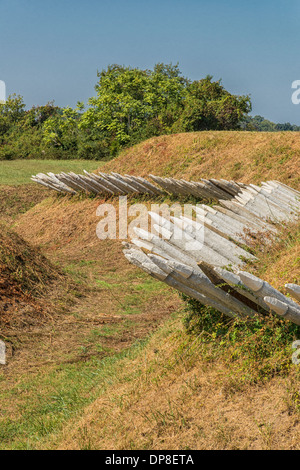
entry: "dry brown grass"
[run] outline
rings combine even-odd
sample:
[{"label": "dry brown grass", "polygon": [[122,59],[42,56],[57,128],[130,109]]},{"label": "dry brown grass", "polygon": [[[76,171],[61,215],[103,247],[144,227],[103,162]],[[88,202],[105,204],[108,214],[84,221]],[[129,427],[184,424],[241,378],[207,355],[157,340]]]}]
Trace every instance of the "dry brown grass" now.
[{"label": "dry brown grass", "polygon": [[271,245],[267,245],[263,243],[259,244],[254,248],[259,261],[254,265],[252,270],[257,276],[261,277],[285,294],[288,294],[285,290],[284,285],[288,283],[300,284],[300,227],[299,222],[296,223],[291,225],[278,227],[279,232],[275,242]]},{"label": "dry brown grass", "polygon": [[32,207],[42,201],[46,197],[50,195],[50,191],[39,185],[35,185],[31,183],[31,184],[17,186],[7,185],[0,185],[0,218],[2,223],[11,224],[20,213],[24,213]]},{"label": "dry brown grass", "polygon": [[122,152],[119,157],[109,162],[100,168],[101,171],[113,171],[137,175],[146,176],[151,173],[163,176],[170,176],[196,180],[200,178],[217,178],[232,179],[248,183],[257,183],[263,180],[276,179],[299,189],[300,181],[299,169],[300,159],[300,137],[298,133],[286,132],[279,133],[253,132],[246,132],[206,131],[204,132],[186,133],[155,137]]},{"label": "dry brown grass", "polygon": [[2,333],[8,329],[12,330],[40,323],[42,319],[45,321],[49,320],[49,307],[54,308],[52,304],[45,306],[42,300],[44,293],[56,283],[66,283],[66,277],[43,256],[42,253],[5,226],[0,223],[0,324]]},{"label": "dry brown grass", "polygon": [[183,450],[268,449],[299,449],[300,428],[299,414],[295,409],[295,395],[297,378],[292,374],[286,379],[270,379],[266,385],[237,388],[231,378],[230,368],[216,362],[211,364],[202,360],[200,351],[190,343],[188,348],[182,349],[183,342],[187,340],[182,330],[181,319],[171,325],[167,325],[168,333],[165,339],[163,329],[153,337],[146,350],[134,361],[127,361],[117,372],[117,382],[85,410],[81,419],[67,425],[59,439],[46,444],[52,448],[67,449],[112,449]]},{"label": "dry brown grass", "polygon": [[98,198],[93,200],[89,199],[78,200],[74,201],[71,197],[54,197],[46,200],[42,203],[37,205],[25,214],[20,216],[14,228],[20,234],[26,239],[46,250],[48,255],[52,253],[58,259],[60,255],[72,258],[75,251],[82,256],[86,253],[91,253],[93,249],[99,249],[100,244],[96,234],[96,227],[99,219],[96,215],[96,210],[98,206],[102,201]]}]

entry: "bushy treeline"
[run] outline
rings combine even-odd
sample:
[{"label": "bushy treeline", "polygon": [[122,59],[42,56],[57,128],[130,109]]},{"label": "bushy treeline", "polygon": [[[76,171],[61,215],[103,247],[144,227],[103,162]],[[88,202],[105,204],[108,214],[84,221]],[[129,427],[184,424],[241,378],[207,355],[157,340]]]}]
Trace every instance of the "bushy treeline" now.
[{"label": "bushy treeline", "polygon": [[241,128],[248,131],[274,132],[287,131],[300,131],[300,126],[289,124],[291,123],[275,123],[266,119],[259,115],[253,116],[255,117],[247,116],[245,117],[243,123],[241,124]]},{"label": "bushy treeline", "polygon": [[107,159],[117,154],[120,149],[154,136],[173,133],[206,130],[233,130],[241,128],[241,124],[251,110],[250,96],[237,96],[230,93],[222,86],[221,81],[214,81],[210,75],[201,80],[191,81],[183,77],[177,65],[158,63],[151,71],[117,65],[111,65],[98,73],[98,81],[95,87],[96,95],[88,100],[87,107],[79,102],[74,110],[72,107],[60,108],[51,103],[26,110],[22,97],[14,95],[10,96],[5,104],[0,104],[0,159],[33,158],[49,158],[66,159],[71,158],[98,159]]}]

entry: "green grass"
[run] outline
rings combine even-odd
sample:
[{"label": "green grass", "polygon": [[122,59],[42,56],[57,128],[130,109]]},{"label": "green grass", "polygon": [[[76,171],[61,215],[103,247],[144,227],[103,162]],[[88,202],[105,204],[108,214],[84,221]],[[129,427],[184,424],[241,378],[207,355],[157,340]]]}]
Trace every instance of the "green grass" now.
[{"label": "green grass", "polygon": [[[0,370],[0,400],[1,404],[0,421],[0,450],[32,450],[40,448],[51,448],[60,437],[60,433],[64,426],[73,419],[77,420],[83,415],[85,408],[99,398],[107,394],[112,386],[126,382],[130,383],[144,373],[144,359],[145,349],[154,336],[162,339],[172,333],[174,320],[178,318],[179,312],[174,312],[166,322],[163,328],[143,339],[137,340],[128,348],[116,353],[110,353],[103,347],[104,357],[100,358],[95,357],[85,361],[76,362],[72,364],[64,363],[46,366],[30,374],[25,373],[18,376],[17,382],[5,387],[1,386],[5,381],[5,374]],[[88,340],[97,342],[100,338],[122,334],[123,329],[129,328],[132,322],[128,320],[124,325],[106,325],[102,328],[92,328]],[[143,357],[141,368],[130,370],[129,366],[136,357]],[[128,369],[128,372],[124,375],[124,371]]]},{"label": "green grass", "polygon": [[[17,380],[12,380],[11,384],[3,386],[6,380],[5,374],[0,369],[0,400],[1,404],[0,419],[0,450],[7,449],[35,449],[45,441],[45,446],[49,447],[52,437],[57,436],[65,424],[70,420],[82,415],[85,408],[99,397],[104,395],[112,384],[118,383],[121,373],[128,364],[143,351],[152,335],[136,341],[129,347],[118,353],[108,345],[102,344],[102,340],[122,337],[123,332],[134,331],[136,323],[129,319],[123,322],[109,325],[93,326],[86,336],[82,336],[80,349],[78,353],[82,355],[89,352],[91,347],[103,356],[71,363],[65,362],[69,357],[63,354],[60,358],[62,362],[54,365],[43,366],[30,374],[25,373],[17,375]],[[153,279],[145,279],[144,273],[141,282],[134,286],[127,285],[125,290],[130,292],[121,301],[124,306],[120,311],[123,315],[136,313],[140,314],[143,303],[158,291],[165,288]],[[112,284],[102,280],[101,287],[118,291],[120,285],[124,287],[126,283],[124,277],[122,283]],[[73,273],[75,263],[69,269]],[[86,262],[85,268],[91,266]],[[170,318],[176,317],[176,312]]]},{"label": "green grass", "polygon": [[[132,347],[112,356],[74,364],[63,364],[43,373],[22,378],[20,377],[18,383],[5,391],[0,391],[0,397],[3,404],[0,420],[0,449],[33,449],[44,439],[48,439],[52,433],[57,433],[66,421],[81,413],[84,408],[105,392],[108,386],[118,380],[117,373],[127,359],[131,360],[143,349],[147,342],[147,340],[135,342]],[[15,412],[11,415],[10,404],[13,400],[16,406]]]},{"label": "green grass", "polygon": [[84,169],[88,171],[95,171],[101,164],[101,162],[89,160],[24,160],[4,161],[0,161],[0,185],[19,185],[31,183],[30,177],[38,173],[45,173],[49,172],[58,173],[63,171],[66,172],[72,171],[76,173],[82,173]]}]

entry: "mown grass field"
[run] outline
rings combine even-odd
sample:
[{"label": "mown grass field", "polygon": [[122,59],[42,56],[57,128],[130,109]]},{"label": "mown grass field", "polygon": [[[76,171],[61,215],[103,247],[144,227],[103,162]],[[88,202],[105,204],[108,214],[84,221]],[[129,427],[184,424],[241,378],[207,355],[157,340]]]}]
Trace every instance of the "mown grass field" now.
[{"label": "mown grass field", "polygon": [[30,177],[40,172],[44,173],[51,172],[55,173],[72,171],[76,173],[82,173],[83,170],[92,171],[96,170],[101,164],[101,162],[86,160],[21,160],[6,161],[0,160],[0,185],[21,185],[31,183]]},{"label": "mown grass field", "polygon": [[[0,162],[0,337],[8,346],[8,364],[0,367],[0,449],[300,449],[300,368],[291,362],[292,339],[299,339],[296,331],[279,322],[255,323],[249,328],[246,324],[223,323],[219,316],[204,316],[204,323],[199,322],[195,311],[190,310],[178,293],[129,264],[123,255],[120,240],[99,240],[96,235],[98,205],[104,201],[100,198],[60,196],[38,185],[28,184],[27,175],[43,172],[95,170],[100,167],[99,162],[24,161],[20,162]],[[206,132],[156,138],[124,151],[118,158],[103,165],[102,170],[145,175],[152,173],[196,179],[200,177],[231,178],[256,183],[265,179],[278,179],[299,189],[299,138],[291,133],[227,133]],[[282,228],[280,237],[272,247],[255,246],[259,261],[248,268],[282,291],[286,282],[300,283],[300,251],[299,224]],[[14,290],[1,291],[7,278]],[[11,230],[24,240],[17,246]],[[42,257],[44,263],[39,272],[35,267]],[[118,198],[108,200],[117,207]]]}]

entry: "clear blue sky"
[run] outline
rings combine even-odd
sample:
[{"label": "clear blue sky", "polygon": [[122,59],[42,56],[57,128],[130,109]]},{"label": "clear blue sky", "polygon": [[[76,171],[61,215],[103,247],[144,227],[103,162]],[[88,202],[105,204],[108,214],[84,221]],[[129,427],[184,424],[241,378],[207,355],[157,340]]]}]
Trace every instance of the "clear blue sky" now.
[{"label": "clear blue sky", "polygon": [[178,64],[183,75],[193,80],[199,79],[209,74],[216,79],[221,78],[226,89],[235,94],[251,94],[253,106],[252,115],[260,114],[275,122],[289,122],[300,125],[300,107],[291,103],[291,85],[294,80],[300,80],[300,0],[292,0],[98,0],[0,0],[0,79],[6,82],[7,94],[16,93],[22,95],[27,106],[40,105],[52,100],[59,106],[75,106],[77,101],[85,101],[94,94],[94,86],[97,80],[97,72],[112,63],[141,68],[151,68],[158,62]]}]

